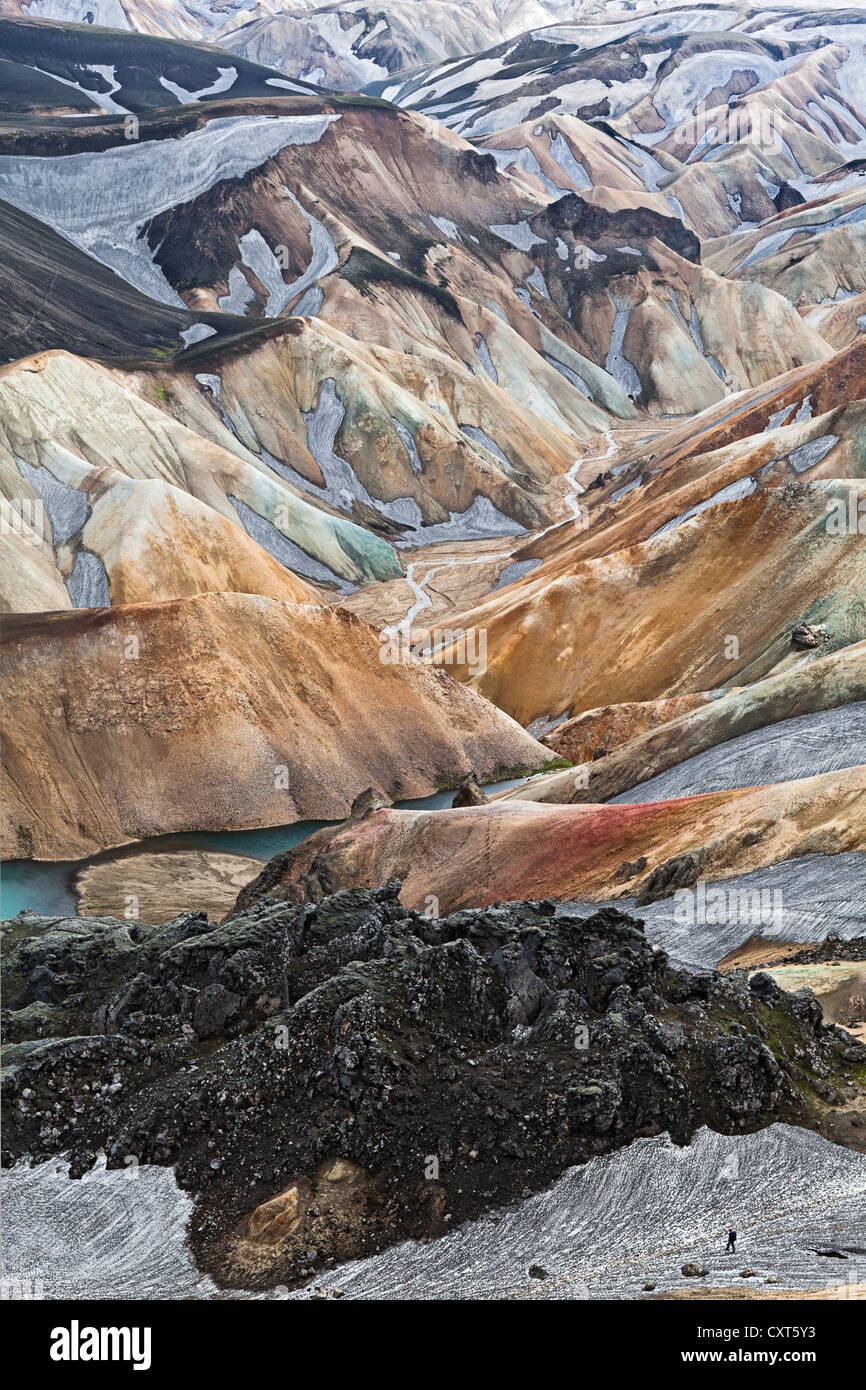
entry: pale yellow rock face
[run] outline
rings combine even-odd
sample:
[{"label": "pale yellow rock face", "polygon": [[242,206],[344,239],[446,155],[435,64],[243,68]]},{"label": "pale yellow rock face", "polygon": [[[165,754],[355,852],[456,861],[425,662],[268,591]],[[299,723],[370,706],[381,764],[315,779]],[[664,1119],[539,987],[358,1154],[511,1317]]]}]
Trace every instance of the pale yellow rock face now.
[{"label": "pale yellow rock face", "polygon": [[0,612],[23,612],[56,611],[71,608],[71,600],[45,541],[10,532],[0,537]]},{"label": "pale yellow rock face", "polygon": [[338,1158],[324,1161],[315,1171],[298,1177],[280,1192],[248,1213],[221,1242],[221,1262],[224,1270],[239,1287],[247,1287],[264,1274],[270,1273],[272,1281],[278,1277],[293,1249],[299,1246],[332,1250],[341,1260],[351,1257],[366,1221],[382,1202],[375,1181],[367,1171],[349,1160]]},{"label": "pale yellow rock face", "polygon": [[[650,239],[654,270],[642,269],[634,275],[620,275],[612,282],[618,299],[631,307],[622,350],[642,383],[641,404],[653,415],[693,415],[738,392],[748,390],[800,365],[832,357],[833,348],[804,321],[789,301],[772,289],[725,279],[709,266],[693,264],[656,239]],[[588,290],[576,302],[574,320],[596,359],[604,360],[614,323],[614,307],[609,290]],[[694,338],[699,329],[701,347]]]},{"label": "pale yellow rock face", "polygon": [[219,920],[230,910],[241,888],[261,871],[262,860],[211,851],[173,850],[162,853],[144,851],[91,864],[77,874],[74,887],[79,899],[78,912],[81,916],[125,918],[155,924],[167,922],[194,904],[212,920]]},{"label": "pale yellow rock face", "polygon": [[[820,361],[832,355],[832,348],[816,333],[806,327],[789,302],[781,294],[726,280],[714,272],[713,265],[694,266],[661,247],[656,256],[671,277],[678,273],[688,297],[696,304],[705,353],[719,360],[724,371],[729,391],[742,391],[767,381],[791,368],[810,361]],[[688,299],[684,296],[681,308],[687,311]]]},{"label": "pale yellow rock face", "polygon": [[256,1208],[251,1214],[248,1220],[248,1235],[251,1240],[267,1245],[276,1243],[288,1236],[299,1226],[309,1199],[305,1201],[298,1184],[293,1184],[282,1193]]},{"label": "pale yellow rock face", "polygon": [[[465,512],[480,491],[498,510],[529,526],[543,519],[542,511],[483,446],[466,439],[459,426],[468,425],[508,440],[508,459],[514,469],[543,484],[567,469],[573,459],[573,442],[565,432],[581,426],[576,414],[570,419],[561,411],[549,422],[529,418],[483,374],[478,375],[429,346],[414,352],[359,343],[335,325],[317,320],[299,324],[299,331],[269,341],[256,350],[225,362],[222,372],[221,402],[240,431],[279,458],[298,459],[298,470],[312,482],[323,484],[321,470],[309,453],[304,415],[314,411],[326,382],[340,383],[338,393],[345,411],[339,437],[339,450],[369,493],[385,502],[411,497],[428,523],[447,520],[450,511]],[[423,472],[415,472],[393,423],[395,418],[414,435]],[[606,417],[588,406],[582,435],[592,437]],[[561,380],[551,367],[541,366],[551,382]]]},{"label": "pale yellow rock face", "polygon": [[857,342],[862,337],[863,329],[859,321],[866,316],[866,291],[828,305],[802,306],[801,311],[804,320],[829,343],[838,350]]},{"label": "pale yellow rock face", "polygon": [[821,1002],[825,1018],[850,1030],[857,1038],[866,1035],[866,963],[841,961],[811,965],[775,965],[768,971],[783,990],[794,991],[803,988],[810,988]]},{"label": "pale yellow rock face", "polygon": [[[235,497],[339,579],[360,584],[367,578],[361,561],[350,554],[353,542],[359,557],[369,546],[382,573],[399,573],[399,562],[384,542],[317,507],[240,443],[224,425],[200,385],[175,378],[169,387],[61,352],[48,352],[0,369],[0,496],[13,502],[39,500],[17,465],[17,458],[88,494],[93,492],[94,513],[86,524],[84,542],[98,554],[103,545],[121,596],[111,601],[157,600],[224,587],[311,602],[313,594],[304,581],[277,562],[245,532],[231,498]],[[55,562],[59,580],[72,568],[72,553],[61,546]],[[51,530],[46,521],[42,549],[51,553]],[[293,443],[290,462],[300,463],[301,446]]]},{"label": "pale yellow rock face", "polygon": [[[319,603],[317,592],[296,575],[273,559],[242,528],[179,488],[156,479],[131,480],[108,468],[65,468],[53,458],[51,474],[78,486],[92,510],[80,536],[83,548],[100,558],[106,573],[112,604],[164,601],[210,591],[229,591],[258,594],[291,602]],[[72,572],[76,552],[68,543],[58,547],[53,565],[41,550],[17,542],[21,565],[0,567],[0,595],[6,611],[25,612],[51,611],[72,606],[64,582]]]}]

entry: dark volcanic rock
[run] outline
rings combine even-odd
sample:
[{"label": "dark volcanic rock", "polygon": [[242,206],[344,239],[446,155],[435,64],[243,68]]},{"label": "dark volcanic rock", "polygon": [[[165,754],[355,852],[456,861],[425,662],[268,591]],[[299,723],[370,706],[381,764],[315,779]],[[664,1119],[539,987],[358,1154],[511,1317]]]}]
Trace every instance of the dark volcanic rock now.
[{"label": "dark volcanic rock", "polygon": [[638,891],[635,901],[639,907],[669,896],[678,888],[690,887],[696,883],[707,861],[708,853],[706,848],[702,847],[696,850],[685,852],[666,861],[654,868]]},{"label": "dark volcanic rock", "polygon": [[791,634],[791,643],[799,649],[810,649],[822,645],[828,638],[828,633],[826,627],[804,624],[794,628]]},{"label": "dark volcanic rock", "polygon": [[[785,957],[785,964],[812,964],[828,962],[853,961],[866,960],[866,937],[856,937],[850,940],[843,940],[835,933],[831,933],[821,942],[806,946],[792,955]],[[782,962],[776,957],[768,958],[767,964],[774,965]]]},{"label": "dark volcanic rock", "polygon": [[[218,926],[188,913],[161,927],[89,919],[45,919],[26,914],[6,928],[5,997],[10,1034],[3,1134],[7,1160],[67,1153],[73,1177],[85,1172],[103,1147],[113,1168],[135,1162],[175,1165],[179,1181],[197,1197],[190,1235],[200,1264],[230,1285],[254,1287],[297,1282],[329,1262],[365,1254],[405,1237],[427,1237],[548,1183],[573,1164],[664,1130],[682,1144],[703,1124],[731,1133],[781,1120],[814,1121],[800,1086],[847,1082],[844,1029],[823,1027],[819,1005],[807,991],[766,1000],[749,988],[747,973],[692,975],[677,971],[648,943],[640,923],[608,908],[587,919],[554,914],[551,902],[502,904],[435,920],[401,907],[395,881],[374,892],[345,890],[314,904],[252,903]],[[50,987],[51,1004],[28,1004],[35,982]]]},{"label": "dark volcanic rock", "polygon": [[489,800],[474,773],[469,773],[459,783],[452,802],[452,808],[484,804]]},{"label": "dark volcanic rock", "polygon": [[627,208],[612,210],[586,200],[576,193],[568,193],[531,218],[530,226],[545,240],[552,234],[568,233],[585,244],[595,246],[602,243],[613,253],[624,244],[641,245],[655,237],[688,260],[698,264],[700,257],[700,240],[674,215],[667,216],[647,207]]},{"label": "dark volcanic rock", "polygon": [[778,212],[782,212],[804,204],[806,200],[800,192],[787,182],[783,182],[773,200]]},{"label": "dark volcanic rock", "polygon": [[750,978],[750,989],[767,1003],[773,1004],[781,993],[780,989],[773,977],[765,972],[759,971]]}]

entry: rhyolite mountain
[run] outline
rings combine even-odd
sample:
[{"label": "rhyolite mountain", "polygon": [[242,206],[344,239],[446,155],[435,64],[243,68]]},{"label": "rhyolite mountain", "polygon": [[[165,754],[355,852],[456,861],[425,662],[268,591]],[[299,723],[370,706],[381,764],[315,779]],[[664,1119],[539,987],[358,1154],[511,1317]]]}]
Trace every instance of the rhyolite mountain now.
[{"label": "rhyolite mountain", "polygon": [[[276,80],[265,66],[204,73],[216,50],[138,22],[130,4],[121,29],[35,12],[0,24],[4,62],[55,76],[103,106],[89,116],[7,111],[0,133],[6,367],[0,369],[0,484],[7,507],[43,521],[3,528],[2,608],[29,617],[5,653],[23,705],[35,653],[61,687],[70,651],[107,704],[130,693],[90,626],[40,616],[110,607],[118,634],[150,612],[157,632],[211,593],[213,621],[235,602],[250,615],[229,643],[298,723],[321,682],[283,671],[275,688],[252,635],[265,603],[299,631],[338,604],[372,627],[384,661],[389,631],[437,646],[438,681],[456,711],[464,681],[485,701],[492,753],[440,750],[418,780],[393,758],[304,786],[283,817],[338,818],[367,787],[386,799],[465,775],[542,766],[547,752],[579,762],[581,777],[556,774],[509,796],[559,804],[616,796],[732,739],[802,714],[817,718],[857,697],[862,647],[864,412],[861,144],[857,71],[865,40],[858,12],[839,10],[827,35],[796,4],[756,14],[741,5],[601,15],[570,12],[473,57],[468,29],[457,88],[425,69],[382,97]],[[145,805],[128,806],[118,784],[83,802],[68,781],[83,755],[106,767],[105,749],[84,750],[71,712],[41,773],[53,795],[24,795],[19,772],[6,846],[51,857],[169,831],[274,821],[274,797],[240,798],[233,740],[215,742],[208,787],[222,776],[226,792],[177,805],[177,790],[145,783]],[[170,731],[186,757],[200,721],[235,728],[235,703],[194,682]],[[168,633],[147,656],[154,688],[174,689]],[[161,700],[135,715],[147,748],[159,744]],[[241,705],[243,740],[260,739],[261,704]],[[527,729],[520,756],[513,731],[499,748],[498,709]],[[835,845],[851,850],[850,810],[841,791]],[[849,728],[833,770],[858,765]],[[688,147],[685,116],[709,123]],[[260,758],[286,762],[283,737]]]},{"label": "rhyolite mountain", "polygon": [[[178,1253],[167,1293],[289,1286],[351,1258],[353,1288],[432,1289],[418,1237],[443,1236],[441,1289],[455,1288],[450,1226],[487,1250],[488,1293],[537,1284],[532,1200],[554,1213],[545,1238],[566,1284],[592,1244],[577,1217],[608,1177],[634,1195],[669,1180],[684,1212],[700,1193],[720,1221],[712,1163],[730,1143],[750,1174],[734,1192],[742,1226],[765,1235],[759,1277],[803,1294],[823,1284],[816,1248],[866,1249],[860,1201],[866,1080],[859,967],[866,874],[866,12],[845,4],[595,5],[559,0],[168,4],[160,0],[6,0],[0,7],[0,585],[4,682],[2,850],[23,912],[3,927],[9,1078],[4,1143],[13,1172],[13,1268],[32,1271],[67,1240],[97,1295]],[[134,1220],[111,1252],[93,1232],[118,1230],[118,1172],[139,1163],[161,1258]],[[708,1217],[676,1230],[717,1296],[739,1276],[707,1249]],[[667,1288],[683,1279],[667,1238],[652,1247]],[[767,1163],[793,1195],[787,1216],[767,1201]],[[638,1265],[624,1261],[614,1296],[639,1297]],[[69,1166],[88,1177],[88,1202],[69,1200]],[[612,1288],[597,1260],[588,1297]]]}]

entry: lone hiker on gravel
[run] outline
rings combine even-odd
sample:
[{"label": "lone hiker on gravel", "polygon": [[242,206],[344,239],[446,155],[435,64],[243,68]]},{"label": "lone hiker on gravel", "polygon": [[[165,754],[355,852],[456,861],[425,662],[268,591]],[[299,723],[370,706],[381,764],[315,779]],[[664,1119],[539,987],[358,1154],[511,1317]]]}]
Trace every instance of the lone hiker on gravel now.
[{"label": "lone hiker on gravel", "polygon": [[736,1254],[735,1249],[737,1233],[733,1227],[729,1227],[727,1235],[727,1244],[725,1248],[725,1254],[729,1251]]}]

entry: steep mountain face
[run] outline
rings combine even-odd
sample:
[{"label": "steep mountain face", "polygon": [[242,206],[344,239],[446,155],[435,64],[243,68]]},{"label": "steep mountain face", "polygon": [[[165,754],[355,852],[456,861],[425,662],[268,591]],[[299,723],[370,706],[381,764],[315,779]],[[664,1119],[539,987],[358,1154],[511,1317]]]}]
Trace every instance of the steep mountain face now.
[{"label": "steep mountain face", "polygon": [[[309,595],[304,579],[341,589],[402,573],[394,549],[381,537],[315,505],[277,471],[261,461],[224,426],[216,412],[212,392],[193,377],[183,380],[177,418],[165,408],[175,387],[145,378],[151,400],[134,379],[63,352],[27,359],[0,370],[0,394],[4,401],[0,461],[0,487],[7,504],[41,508],[42,525],[35,534],[10,534],[24,552],[47,559],[67,587],[72,606],[83,606],[72,582],[77,565],[100,574],[99,594],[83,604],[167,598],[224,586],[226,570],[209,572],[210,565],[222,566],[227,550],[247,557],[230,587],[273,595],[276,582],[284,597]],[[179,551],[169,544],[152,514],[153,505],[163,509],[173,532],[196,516],[195,533]],[[26,606],[14,600],[14,573],[4,579],[5,606],[20,611]],[[132,531],[118,519],[132,502],[136,523]],[[199,573],[202,589],[189,588],[191,573]],[[114,548],[113,533],[126,537]]]},{"label": "steep mountain face", "polygon": [[253,18],[235,28],[222,29],[218,41],[221,46],[248,59],[278,69],[292,77],[299,77],[327,88],[353,91],[405,69],[450,59],[471,49],[482,49],[507,32],[493,3],[455,3],[451,0],[435,0],[419,12],[416,0],[392,0],[383,6],[359,2],[302,9],[287,5],[282,11]]},{"label": "steep mountain face", "polygon": [[[5,191],[24,213],[45,220],[90,255],[118,269],[142,292],[197,313],[180,332],[187,346],[158,382],[168,407],[190,391],[186,363],[238,441],[311,499],[407,543],[538,530],[563,510],[551,487],[576,464],[575,453],[641,404],[658,413],[686,413],[832,350],[779,295],[722,279],[699,265],[699,242],[669,210],[604,208],[576,194],[528,207],[521,185],[466,142],[414,116],[363,103],[357,108],[278,97],[258,114],[230,115],[226,106],[143,122],[138,143],[118,143],[115,131],[70,131],[59,143],[53,133],[25,137],[25,152],[0,156]],[[260,327],[287,312],[313,319],[309,327],[273,328],[235,348],[239,316]],[[166,179],[163,140],[189,181]],[[55,315],[41,331],[57,333]]]},{"label": "steep mountain face", "polygon": [[195,320],[190,312],[154,301],[37,219],[8,204],[0,202],[0,286],[6,317],[2,346],[4,361],[12,361],[46,349],[61,348],[102,357],[157,357],[178,351]]},{"label": "steep mountain face", "polygon": [[645,209],[607,211],[583,201],[578,195],[568,195],[529,222],[539,246],[533,250],[552,301],[577,328],[595,358],[602,360],[630,398],[645,405],[653,413],[682,415],[694,413],[730,392],[759,384],[795,366],[831,355],[826,343],[810,330],[782,296],[764,296],[749,282],[740,292],[698,263],[698,242],[677,219]]},{"label": "steep mountain face", "polygon": [[[655,136],[654,145],[701,112],[713,113],[759,89],[763,100],[788,100],[791,106],[806,107],[801,84],[832,82],[843,95],[856,91],[858,46],[863,44],[863,18],[857,9],[839,5],[820,18],[806,6],[778,4],[756,8],[740,2],[697,7],[669,5],[645,14],[615,10],[526,32],[512,41],[458,61],[406,74],[402,82],[383,87],[388,98],[421,110],[436,104],[446,124],[479,134],[536,119],[556,109],[585,118],[615,119],[627,115],[626,126]],[[831,140],[845,143],[843,130],[833,122]],[[807,109],[801,123],[808,129],[815,118]],[[725,141],[717,130],[703,142]]]},{"label": "steep mountain face", "polygon": [[[363,585],[383,585],[383,622],[407,591],[417,614],[448,618],[452,633],[436,640],[454,671],[522,722],[573,719],[592,709],[681,698],[769,677],[789,663],[797,623],[825,628],[820,654],[860,641],[861,551],[812,524],[834,507],[859,509],[863,457],[859,328],[850,313],[833,332],[855,340],[836,357],[811,306],[858,290],[859,188],[823,184],[821,199],[775,213],[762,228],[745,228],[715,172],[728,148],[683,152],[675,105],[760,93],[737,79],[742,61],[798,99],[801,63],[819,56],[822,82],[850,83],[850,62],[785,10],[748,24],[740,10],[722,47],[707,43],[697,13],[679,12],[549,33],[511,45],[514,75],[587,64],[607,83],[610,62],[635,65],[627,106],[593,125],[570,111],[548,111],[472,143],[421,115],[368,98],[224,92],[142,116],[131,140],[122,116],[7,128],[0,164],[12,252],[31,234],[47,238],[47,266],[63,247],[47,297],[21,252],[9,256],[11,352],[31,339],[112,355],[114,369],[63,351],[26,357],[0,374],[4,424],[3,497],[44,511],[42,534],[2,537],[18,571],[1,596],[7,611],[162,602],[213,589],[291,602],[329,601]],[[479,605],[435,604],[414,559],[404,582],[401,551],[431,546],[431,577],[442,545],[488,540],[505,546],[492,573],[499,586]],[[17,23],[4,30],[12,59],[42,37],[68,80],[78,45],[103,44],[118,73],[132,48],[160,91],[170,44],[91,29]],[[661,189],[667,173],[687,179],[705,163],[722,235],[706,241],[712,199],[685,205]],[[484,639],[485,661],[467,664],[464,631]],[[783,564],[791,579],[778,594],[765,579]],[[765,616],[750,597],[756,585],[768,595]],[[376,596],[355,605],[375,620]],[[647,415],[665,427],[640,437]]]},{"label": "steep mountain face", "polygon": [[[134,604],[93,611],[6,618],[3,635],[7,729],[4,752],[7,770],[2,839],[6,856],[46,858],[77,858],[97,848],[182,829],[220,829],[343,817],[363,790],[375,785],[386,797],[421,797],[477,766],[489,780],[506,769],[542,767],[547,751],[501,712],[423,661],[383,662],[381,644],[370,627],[347,613],[243,593],[212,593],[169,603]],[[415,751],[408,765],[392,735],[398,726]],[[61,728],[54,719],[56,709],[66,710]]]},{"label": "steep mountain face", "polygon": [[[592,189],[594,200],[669,207],[704,237],[720,236],[746,222],[761,222],[822,192],[822,181],[864,154],[862,77],[866,24],[860,11],[840,6],[819,21],[805,6],[718,4],[703,7],[661,6],[654,15],[614,13],[538,29],[466,59],[415,70],[394,83],[373,83],[369,89],[412,109],[428,112],[485,148],[495,149],[498,164],[521,168],[524,179],[554,191]],[[596,133],[587,139],[573,121],[593,124]]]},{"label": "steep mountain face", "polygon": [[[485,539],[505,543],[493,594],[469,608],[450,602],[456,628],[484,634],[486,661],[471,673],[447,640],[440,644],[457,672],[525,723],[698,694],[769,677],[786,662],[797,623],[827,628],[822,653],[859,641],[860,549],[814,533],[813,518],[860,501],[862,417],[858,318],[835,308],[860,291],[858,160],[834,176],[841,154],[851,155],[856,86],[850,59],[862,29],[847,13],[821,46],[806,15],[718,8],[729,35],[713,45],[698,11],[586,20],[510,40],[493,105],[507,127],[469,141],[420,115],[368,98],[276,94],[268,77],[257,87],[186,88],[201,100],[184,102],[162,70],[174,48],[160,39],[46,22],[5,24],[6,61],[23,63],[36,42],[64,82],[111,71],[120,94],[131,53],[142,71],[134,139],[120,111],[81,121],[10,125],[0,160],[10,251],[10,355],[29,341],[112,355],[114,369],[62,351],[23,357],[0,378],[4,404],[3,496],[48,517],[40,536],[3,535],[21,578],[21,598],[3,591],[9,611],[179,600],[211,588],[296,603],[380,582],[400,591],[403,549]],[[678,101],[693,115],[733,100],[770,102],[778,113],[802,106],[813,137],[776,146],[796,166],[777,191],[818,180],[822,195],[751,228],[719,170],[742,152],[712,136],[686,150]],[[567,109],[527,110],[513,126],[513,92],[569,81]],[[764,617],[746,597],[783,563],[793,576]],[[48,296],[20,247],[29,235],[46,238],[46,267],[58,259]],[[701,200],[686,204],[663,189],[704,169]],[[441,615],[411,562],[406,581],[420,612]],[[587,112],[581,104],[593,81],[611,88],[606,112]],[[827,157],[814,146],[821,101],[837,118],[824,128]],[[587,604],[592,615],[583,643],[568,636]],[[705,596],[688,623],[680,612],[697,592]],[[737,637],[737,655],[728,656],[719,623]],[[475,105],[493,69],[482,59]],[[613,656],[597,639],[621,632]],[[639,437],[646,416],[665,428]],[[664,423],[701,412],[699,424]],[[192,63],[205,51],[180,44]]]},{"label": "steep mountain face", "polygon": [[256,63],[268,65],[290,76],[331,88],[353,90],[393,73],[480,50],[535,25],[543,25],[599,7],[578,0],[423,0],[423,11],[418,11],[419,0],[392,0],[374,5],[362,0],[321,5],[315,0],[150,0],[10,0],[3,0],[0,13],[35,19],[67,21],[186,41],[185,48],[202,39]]},{"label": "steep mountain face", "polygon": [[[626,138],[608,120],[585,121],[567,112],[553,111],[504,130],[473,138],[477,148],[490,152],[499,166],[521,182],[537,196],[544,192],[555,199],[569,192],[579,193],[586,201],[613,210],[646,207],[665,217],[677,217],[702,236],[721,236],[739,223],[721,180],[710,164],[678,167],[672,158],[658,158],[637,139]],[[773,203],[766,210],[772,216]]]},{"label": "steep mountain face", "polygon": [[866,181],[859,187],[846,188],[844,178],[839,192],[819,196],[801,208],[792,208],[762,223],[760,227],[741,236],[734,247],[726,237],[713,243],[707,261],[730,279],[756,281],[777,290],[797,305],[826,304],[865,292],[866,281]]},{"label": "steep mountain face", "polygon": [[[561,376],[545,352],[550,334],[516,293],[507,267],[498,259],[510,244],[489,231],[484,219],[520,220],[519,192],[466,144],[448,135],[440,141],[423,121],[374,107],[338,110],[278,98],[274,116],[187,116],[172,148],[203,192],[190,199],[191,184],[166,184],[161,140],[177,133],[173,120],[142,124],[142,142],[91,150],[106,139],[84,131],[65,137],[63,155],[47,156],[55,137],[29,142],[44,153],[4,158],[5,187],[20,206],[50,222],[89,253],[115,264],[143,291],[202,312],[183,333],[201,394],[226,376],[220,407],[236,436],[317,500],[363,520],[378,512],[386,532],[441,527],[490,534],[536,528],[550,520],[543,488],[573,465],[575,436],[587,440],[607,426],[607,407],[628,415],[632,407],[612,376],[576,355],[577,366],[591,378],[599,406]],[[207,338],[236,336],[238,313],[260,327],[286,309],[317,317],[312,325],[265,335],[259,356],[236,352],[216,359]],[[264,402],[252,400],[261,371],[275,390],[271,421],[261,419]],[[466,242],[455,227],[453,251],[438,223],[459,202]],[[181,188],[189,200],[166,208],[166,199]],[[91,211],[95,201],[107,214],[101,227]],[[125,192],[106,201],[120,174]],[[336,198],[334,189],[351,188],[353,196]],[[68,175],[87,166],[86,180]],[[362,149],[367,173],[357,174]]]},{"label": "steep mountain face", "polygon": [[[54,529],[55,565],[66,586],[65,601],[55,604],[60,608],[159,601],[201,593],[209,588],[261,595],[293,602],[318,602],[318,596],[304,581],[268,556],[245,531],[187,493],[158,479],[132,480],[107,468],[94,469],[74,457],[62,456],[31,469],[21,460],[19,467],[41,499],[46,498]],[[63,536],[66,516],[82,523],[73,535]],[[17,607],[14,589],[3,596],[10,610]]]},{"label": "steep mountain face", "polygon": [[[482,627],[487,634],[487,668],[472,679],[479,689],[526,724],[542,716],[573,715],[619,698],[640,701],[746,683],[769,675],[798,653],[793,631],[804,621],[825,628],[824,651],[866,639],[862,608],[866,555],[856,536],[841,538],[825,527],[828,516],[866,498],[866,481],[846,478],[842,481],[792,482],[785,487],[732,486],[734,500],[722,501],[644,542],[590,559],[556,558],[488,600],[483,607],[460,615],[458,628]],[[542,651],[561,653],[555,665],[542,662]],[[580,630],[579,643],[566,643],[565,632]]]},{"label": "steep mountain face", "polygon": [[[797,758],[799,734],[822,736],[827,729],[809,716],[855,704],[861,707],[866,695],[866,647],[859,642],[805,663],[794,661],[772,676],[719,693],[704,693],[611,705],[587,711],[564,722],[543,738],[546,745],[575,764],[587,766],[585,779],[568,772],[537,779],[532,791],[522,793],[541,800],[573,802],[605,801],[615,796],[647,799],[643,785],[684,762],[695,775],[732,752],[728,773],[751,781],[740,738],[750,738],[760,747],[772,748],[777,724],[784,723],[781,765],[762,769],[772,772],[803,769]],[[833,738],[843,734],[838,746],[826,749],[834,763],[856,754],[853,737],[846,738],[844,717],[829,721]],[[701,756],[721,746],[721,757],[715,760]]]}]

